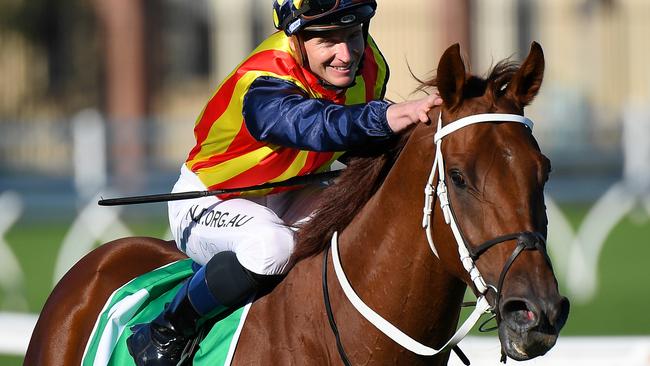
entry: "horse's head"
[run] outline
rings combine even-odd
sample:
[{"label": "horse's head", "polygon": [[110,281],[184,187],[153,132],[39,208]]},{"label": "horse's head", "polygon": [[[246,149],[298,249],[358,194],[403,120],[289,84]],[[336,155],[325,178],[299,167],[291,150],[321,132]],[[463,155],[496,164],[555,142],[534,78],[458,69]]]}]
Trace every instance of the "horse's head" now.
[{"label": "horse's head", "polygon": [[[566,322],[569,309],[569,301],[559,294],[557,282],[545,249],[547,225],[543,190],[550,171],[550,162],[541,152],[529,129],[522,123],[478,123],[458,130],[446,136],[442,144],[445,175],[453,214],[465,243],[488,287],[488,299],[495,308],[501,344],[504,354],[516,360],[526,360],[546,353],[555,343],[560,330]],[[529,55],[519,68],[511,63],[499,63],[486,79],[467,74],[457,45],[450,47],[441,58],[434,83],[444,101],[441,114],[443,126],[464,117],[478,114],[495,113],[523,115],[523,108],[532,101],[541,86],[544,69],[544,56],[539,44],[533,43]],[[476,291],[476,287],[460,264],[454,240],[447,240],[440,252],[444,262],[452,262],[451,269],[463,277]]]}]

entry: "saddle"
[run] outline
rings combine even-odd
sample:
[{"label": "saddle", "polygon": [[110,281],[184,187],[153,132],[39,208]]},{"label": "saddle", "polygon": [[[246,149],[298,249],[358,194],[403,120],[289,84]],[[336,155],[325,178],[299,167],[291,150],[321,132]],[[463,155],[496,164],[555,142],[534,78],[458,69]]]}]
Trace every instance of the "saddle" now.
[{"label": "saddle", "polygon": [[[170,302],[184,281],[193,274],[192,260],[184,259],[167,265],[138,277],[119,288],[110,296],[96,321],[82,358],[82,365],[129,365],[134,363],[127,349],[126,340],[131,334],[130,328],[134,325],[151,321],[161,312],[165,304]],[[190,350],[187,361],[193,365],[230,365],[241,330],[252,302],[244,306],[225,313],[203,324],[196,346]]]}]

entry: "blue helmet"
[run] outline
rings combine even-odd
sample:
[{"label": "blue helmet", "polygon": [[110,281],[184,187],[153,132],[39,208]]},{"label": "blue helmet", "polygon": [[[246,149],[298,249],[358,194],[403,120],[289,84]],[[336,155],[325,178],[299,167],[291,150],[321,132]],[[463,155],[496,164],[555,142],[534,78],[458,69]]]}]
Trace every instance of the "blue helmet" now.
[{"label": "blue helmet", "polygon": [[341,28],[363,23],[367,21],[374,16],[377,5],[376,0],[274,0],[273,7],[273,12],[274,24],[277,29],[282,30],[289,36],[291,36],[302,30],[325,30]]}]

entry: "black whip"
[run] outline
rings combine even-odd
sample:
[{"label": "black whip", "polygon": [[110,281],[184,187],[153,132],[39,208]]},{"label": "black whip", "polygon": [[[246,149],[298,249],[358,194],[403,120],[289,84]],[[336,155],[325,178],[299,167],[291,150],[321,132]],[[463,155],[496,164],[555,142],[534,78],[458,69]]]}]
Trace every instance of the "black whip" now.
[{"label": "black whip", "polygon": [[272,188],[293,186],[310,184],[327,181],[335,178],[339,176],[342,170],[333,170],[333,171],[293,177],[283,181],[266,183],[252,186],[236,188],[230,188],[214,190],[193,191],[173,193],[158,194],[127,197],[106,199],[102,199],[97,202],[101,206],[112,206],[136,204],[163,202],[190,199],[232,193],[260,190]]}]

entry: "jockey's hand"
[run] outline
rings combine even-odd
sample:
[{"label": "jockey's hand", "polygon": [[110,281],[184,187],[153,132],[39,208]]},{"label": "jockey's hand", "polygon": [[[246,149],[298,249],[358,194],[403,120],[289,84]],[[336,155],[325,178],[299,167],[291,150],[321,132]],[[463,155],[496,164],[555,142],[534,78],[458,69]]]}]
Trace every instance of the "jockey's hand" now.
[{"label": "jockey's hand", "polygon": [[433,94],[423,98],[411,101],[407,101],[393,104],[388,107],[386,114],[388,123],[393,132],[399,133],[411,125],[421,122],[427,122],[429,119],[427,114],[434,106],[438,106],[442,104],[442,100],[438,93]]}]

